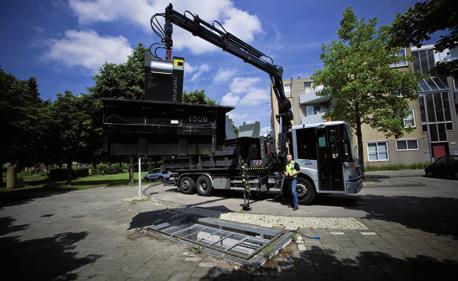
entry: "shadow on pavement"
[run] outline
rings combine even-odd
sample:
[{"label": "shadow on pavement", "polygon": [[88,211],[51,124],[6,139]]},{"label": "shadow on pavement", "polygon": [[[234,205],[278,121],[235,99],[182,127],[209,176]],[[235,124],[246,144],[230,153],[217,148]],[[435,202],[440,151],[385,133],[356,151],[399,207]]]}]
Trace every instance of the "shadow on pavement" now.
[{"label": "shadow on pavement", "polygon": [[4,237],[0,238],[0,247],[2,252],[3,260],[0,264],[0,271],[2,276],[2,280],[52,280],[59,277],[59,280],[72,280],[76,279],[77,275],[71,271],[87,264],[92,263],[98,259],[101,255],[88,255],[80,258],[76,257],[77,251],[71,251],[75,248],[75,244],[87,236],[87,232],[68,232],[57,234],[52,237],[41,238],[21,241],[17,236],[13,237]]},{"label": "shadow on pavement", "polygon": [[[209,217],[219,217],[219,215],[223,213],[231,212],[233,211],[222,205],[215,206],[202,208],[203,207],[195,207],[200,204],[193,204],[186,207],[181,208],[165,209],[153,211],[141,212],[133,217],[128,229],[133,229],[146,227],[151,225],[159,220],[167,222],[170,217],[170,221],[174,220],[172,212],[176,212],[194,217],[202,216]],[[200,203],[201,204],[209,203],[208,201]]]},{"label": "shadow on pavement", "polygon": [[361,210],[367,213],[365,219],[375,219],[398,223],[407,227],[441,235],[449,235],[458,240],[458,199],[454,198],[440,197],[435,197],[397,196],[365,195],[361,196],[338,196],[330,195],[328,196],[321,196],[317,198],[315,205],[331,206],[336,206],[354,210]]},{"label": "shadow on pavement", "polygon": [[291,257],[284,259],[276,264],[271,262],[262,268],[252,273],[249,273],[242,269],[229,271],[216,268],[211,269],[207,275],[201,277],[200,280],[304,280],[357,280],[359,281],[368,280],[372,281],[383,280],[455,280],[458,273],[458,264],[451,260],[438,260],[434,258],[426,256],[419,256],[400,259],[383,252],[363,251],[353,258],[342,257],[341,253],[331,250],[325,250],[315,246],[305,251],[301,252],[300,257]]},{"label": "shadow on pavement", "polygon": [[65,189],[60,189],[56,190],[50,189],[39,189],[27,190],[29,189],[21,190],[16,190],[5,192],[0,192],[0,209],[9,206],[19,205],[27,203],[33,200],[33,199],[46,197],[60,194],[68,192],[74,190],[70,188]]},{"label": "shadow on pavement", "polygon": [[2,236],[12,232],[22,231],[28,228],[29,225],[28,224],[18,225],[13,225],[14,219],[10,217],[1,217],[0,220],[0,236]]}]

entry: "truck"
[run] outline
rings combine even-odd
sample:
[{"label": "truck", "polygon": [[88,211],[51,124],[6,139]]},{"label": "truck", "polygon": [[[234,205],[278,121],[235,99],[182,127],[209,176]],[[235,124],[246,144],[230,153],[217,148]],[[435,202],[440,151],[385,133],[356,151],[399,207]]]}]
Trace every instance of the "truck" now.
[{"label": "truck", "polygon": [[[107,152],[113,155],[124,156],[129,155],[160,156],[163,162],[163,169],[171,172],[178,191],[185,194],[197,193],[202,196],[209,196],[215,190],[242,190],[245,194],[251,192],[285,193],[286,181],[284,175],[287,154],[291,153],[300,167],[297,187],[298,199],[301,204],[312,204],[317,194],[328,193],[340,193],[349,194],[358,193],[362,187],[362,176],[361,169],[354,154],[353,138],[350,126],[343,121],[334,121],[292,126],[293,115],[289,99],[285,96],[283,84],[283,69],[268,56],[224,29],[223,25],[217,21],[210,24],[191,12],[178,13],[170,3],[163,13],[154,14],[150,21],[154,33],[160,37],[160,42],[150,45],[150,58],[145,60],[145,97],[154,97],[152,101],[104,99],[104,128],[107,135]],[[275,117],[279,125],[278,137],[261,137],[255,134],[242,134],[238,136],[228,133],[230,126],[225,117],[232,107],[186,104],[181,102],[180,90],[182,86],[184,58],[172,57],[174,25],[179,27],[237,57],[249,64],[268,74],[272,84],[272,89],[277,99],[278,113]],[[157,49],[165,49],[165,58],[160,57],[157,53]],[[174,96],[170,101],[164,100],[169,96]]]}]

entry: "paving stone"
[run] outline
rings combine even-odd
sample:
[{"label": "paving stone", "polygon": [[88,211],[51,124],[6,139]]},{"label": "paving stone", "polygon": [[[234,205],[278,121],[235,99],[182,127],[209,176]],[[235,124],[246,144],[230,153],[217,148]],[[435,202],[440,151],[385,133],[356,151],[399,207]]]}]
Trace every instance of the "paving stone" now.
[{"label": "paving stone", "polygon": [[198,266],[201,267],[203,267],[212,268],[216,266],[216,264],[212,262],[200,262]]}]

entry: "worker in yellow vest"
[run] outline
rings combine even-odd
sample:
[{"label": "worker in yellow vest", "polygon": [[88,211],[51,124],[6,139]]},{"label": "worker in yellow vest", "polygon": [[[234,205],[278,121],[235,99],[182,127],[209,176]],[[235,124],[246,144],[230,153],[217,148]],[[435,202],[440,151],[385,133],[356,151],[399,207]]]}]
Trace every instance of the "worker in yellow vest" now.
[{"label": "worker in yellow vest", "polygon": [[286,183],[289,183],[293,201],[292,204],[293,210],[297,210],[298,208],[298,196],[296,188],[297,186],[297,176],[300,170],[300,168],[299,164],[292,160],[292,155],[288,153],[287,158],[287,163],[285,167],[285,173],[284,171]]}]

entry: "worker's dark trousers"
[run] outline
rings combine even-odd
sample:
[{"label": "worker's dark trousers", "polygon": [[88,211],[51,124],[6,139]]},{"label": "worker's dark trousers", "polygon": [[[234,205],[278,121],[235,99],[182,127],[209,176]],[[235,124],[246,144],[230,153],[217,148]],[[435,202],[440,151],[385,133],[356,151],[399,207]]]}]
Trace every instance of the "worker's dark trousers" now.
[{"label": "worker's dark trousers", "polygon": [[293,207],[298,206],[297,182],[297,178],[284,178],[284,183],[282,193],[282,201],[290,203]]},{"label": "worker's dark trousers", "polygon": [[292,178],[290,181],[290,186],[291,190],[292,198],[293,207],[297,207],[298,206],[298,202],[297,185],[297,180],[296,178]]}]

